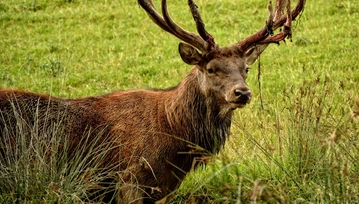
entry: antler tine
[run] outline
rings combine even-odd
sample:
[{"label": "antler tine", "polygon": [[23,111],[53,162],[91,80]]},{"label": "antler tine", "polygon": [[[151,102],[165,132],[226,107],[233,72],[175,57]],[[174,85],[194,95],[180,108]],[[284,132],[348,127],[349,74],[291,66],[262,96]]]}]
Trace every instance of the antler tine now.
[{"label": "antler tine", "polygon": [[[291,19],[294,20],[295,20],[298,15],[304,10],[304,5],[305,7],[306,0],[298,0],[298,2],[295,8],[290,12],[287,12],[291,14]],[[283,25],[287,20],[288,16],[284,14],[285,15],[282,15],[278,18],[277,19],[274,24],[273,28],[274,30]],[[290,11],[290,0],[287,5],[287,10]],[[289,8],[288,6],[289,3]]]},{"label": "antler tine", "polygon": [[[287,10],[286,21],[283,26],[283,28],[280,33],[277,34],[273,36],[269,36],[265,39],[257,43],[260,44],[279,43],[279,41],[283,40],[284,41],[286,37],[290,38],[290,40],[292,36],[291,29],[292,15],[290,9],[290,0],[288,0],[286,8]],[[277,26],[281,25],[277,23]],[[286,16],[284,15],[283,15],[281,16]],[[275,29],[274,27],[273,29]]]},{"label": "antler tine", "polygon": [[[204,29],[204,24],[202,23],[198,10],[196,15],[200,17],[198,21],[194,16],[197,27],[198,28],[199,21],[203,25],[203,29],[198,29],[199,35],[185,30],[175,23],[171,18],[168,13],[167,8],[167,4],[166,0],[162,0],[162,6],[161,4],[163,16],[157,11],[152,1],[153,0],[137,0],[140,5],[147,13],[154,22],[164,30],[180,39],[181,40],[195,47],[201,51],[205,52],[209,51],[208,47],[212,48],[214,46],[210,42],[214,42],[213,37],[207,33]],[[189,0],[189,4],[193,16],[195,15],[192,7],[190,3],[194,4],[192,0]],[[207,35],[201,35],[203,30]],[[209,36],[211,37],[204,37]]]},{"label": "antler tine", "polygon": [[202,35],[202,31],[204,31],[207,35],[208,34],[204,29],[204,25],[202,21],[198,11],[197,8],[193,9],[196,6],[192,0],[189,0],[188,3],[191,9],[192,14],[195,21],[198,29],[200,23],[201,25],[202,23],[203,30],[202,29],[198,30],[198,31],[200,35],[195,34],[191,32],[185,30],[175,23],[171,18],[168,12],[167,7],[167,0],[162,0],[162,11],[164,19],[173,32],[177,34],[178,38],[191,45],[197,48],[203,52],[207,52],[208,51],[207,40],[206,35]]},{"label": "antler tine", "polygon": [[277,21],[277,18],[282,16],[284,13],[283,9],[284,9],[286,2],[286,0],[281,0],[283,1],[276,1],[276,3],[275,16],[276,18],[272,20]]},{"label": "antler tine", "polygon": [[[290,0],[287,0],[286,9],[288,14],[283,14],[282,10],[284,3],[279,0],[276,3],[276,14],[273,18],[273,12],[271,9],[271,2],[269,2],[269,8],[270,12],[269,17],[264,28],[258,31],[252,35],[243,40],[237,44],[244,53],[249,49],[255,45],[260,44],[279,43],[279,41],[285,40],[286,37],[291,37],[291,22],[303,11],[306,0],[299,0],[295,8],[291,12],[290,7]],[[284,27],[281,32],[273,36],[272,34],[274,30],[284,25]]]},{"label": "antler tine", "polygon": [[207,49],[210,50],[216,47],[216,44],[212,35],[208,33],[205,29],[205,26],[198,10],[198,6],[195,4],[193,0],[188,0],[188,4],[191,10],[192,15],[196,24],[197,30],[199,34],[207,43]]},{"label": "antler tine", "polygon": [[274,19],[273,14],[272,2],[270,0],[268,6],[269,13],[268,20],[267,18],[266,24],[263,28],[250,36],[239,42],[238,44],[243,53],[244,52],[248,49],[254,45],[258,42],[266,38],[267,36],[272,34],[273,32],[273,22],[274,24],[273,17]]},{"label": "antler tine", "polygon": [[176,33],[168,26],[166,22],[162,16],[156,9],[152,1],[153,0],[138,0],[138,2],[140,5],[147,13],[154,23],[167,32],[173,35],[182,40],[181,36],[180,36]]},{"label": "antler tine", "polygon": [[154,23],[161,27],[164,30],[174,35],[176,34],[168,27],[162,16],[159,14],[155,8],[154,4],[153,4],[152,0],[138,0],[139,5],[145,10]]}]

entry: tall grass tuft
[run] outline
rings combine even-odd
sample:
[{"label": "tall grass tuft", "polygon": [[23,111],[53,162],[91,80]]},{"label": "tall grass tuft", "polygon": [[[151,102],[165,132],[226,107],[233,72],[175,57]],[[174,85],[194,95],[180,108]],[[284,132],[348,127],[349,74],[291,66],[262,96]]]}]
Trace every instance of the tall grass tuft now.
[{"label": "tall grass tuft", "polygon": [[296,186],[297,194],[293,194],[287,199],[294,198],[303,199],[308,201],[324,203],[336,203],[358,201],[357,185],[353,185],[357,180],[357,166],[359,159],[359,153],[355,143],[358,139],[358,125],[353,119],[348,108],[345,104],[346,102],[341,95],[341,84],[334,86],[328,84],[330,78],[324,77],[318,77],[313,80],[304,80],[296,94],[293,89],[283,90],[284,108],[278,116],[285,124],[276,126],[281,128],[277,128],[278,136],[278,140],[281,150],[278,155],[279,164],[290,178]]},{"label": "tall grass tuft", "polygon": [[110,185],[117,185],[113,183],[106,183],[116,180],[118,166],[114,166],[110,167],[104,166],[102,162],[107,155],[108,151],[115,147],[110,141],[99,141],[100,136],[93,138],[88,134],[84,134],[76,148],[70,148],[71,140],[65,133],[65,114],[56,116],[56,120],[50,119],[51,116],[41,116],[36,114],[33,122],[29,122],[14,101],[12,111],[15,120],[11,120],[4,112],[0,113],[1,138],[0,143],[0,203],[19,203],[32,202],[37,203],[41,202],[52,203],[81,203],[91,201],[102,201],[105,195],[114,195],[110,199],[115,199],[116,193],[116,188],[109,188]]}]

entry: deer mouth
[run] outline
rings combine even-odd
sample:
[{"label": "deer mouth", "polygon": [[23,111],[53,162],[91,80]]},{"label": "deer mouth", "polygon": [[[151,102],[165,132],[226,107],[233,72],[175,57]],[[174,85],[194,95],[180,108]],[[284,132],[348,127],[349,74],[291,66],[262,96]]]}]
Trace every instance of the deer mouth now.
[{"label": "deer mouth", "polygon": [[250,102],[248,101],[237,101],[235,102],[231,102],[230,105],[233,110],[237,109],[238,108],[243,108]]}]

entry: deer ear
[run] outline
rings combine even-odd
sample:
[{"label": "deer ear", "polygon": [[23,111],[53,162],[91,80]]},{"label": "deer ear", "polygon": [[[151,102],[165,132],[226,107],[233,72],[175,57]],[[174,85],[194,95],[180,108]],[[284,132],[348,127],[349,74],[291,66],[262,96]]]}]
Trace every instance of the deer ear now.
[{"label": "deer ear", "polygon": [[193,47],[189,45],[184,43],[180,43],[179,46],[179,52],[181,57],[184,62],[190,65],[197,65],[201,63],[202,59],[202,55]]},{"label": "deer ear", "polygon": [[267,47],[270,44],[264,44],[260,45],[254,46],[250,48],[246,51],[244,55],[244,59],[247,65],[249,65],[253,64],[260,55]]}]

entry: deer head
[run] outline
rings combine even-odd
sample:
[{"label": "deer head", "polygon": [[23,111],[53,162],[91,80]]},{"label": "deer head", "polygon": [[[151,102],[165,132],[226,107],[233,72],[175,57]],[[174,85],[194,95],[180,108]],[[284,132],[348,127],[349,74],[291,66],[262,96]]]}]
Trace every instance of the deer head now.
[{"label": "deer head", "polygon": [[[270,1],[268,6],[269,16],[264,27],[252,35],[241,41],[226,47],[219,47],[212,36],[207,32],[196,5],[192,0],[187,1],[197,28],[198,34],[193,33],[185,30],[175,23],[168,14],[166,0],[162,0],[162,15],[159,14],[151,0],[137,0],[143,9],[144,9],[154,22],[164,30],[185,42],[179,44],[179,52],[183,61],[188,64],[193,65],[199,70],[198,74],[199,84],[203,93],[208,96],[214,96],[218,104],[233,109],[244,107],[251,99],[252,95],[250,90],[245,81],[247,77],[248,67],[254,62],[270,43],[278,43],[285,40],[287,37],[291,38],[291,23],[302,11],[306,0],[299,0],[295,8],[291,11],[290,4],[290,0],[277,0],[274,12]],[[274,30],[283,26],[279,33],[274,35]],[[283,13],[286,9],[286,14]]]}]

